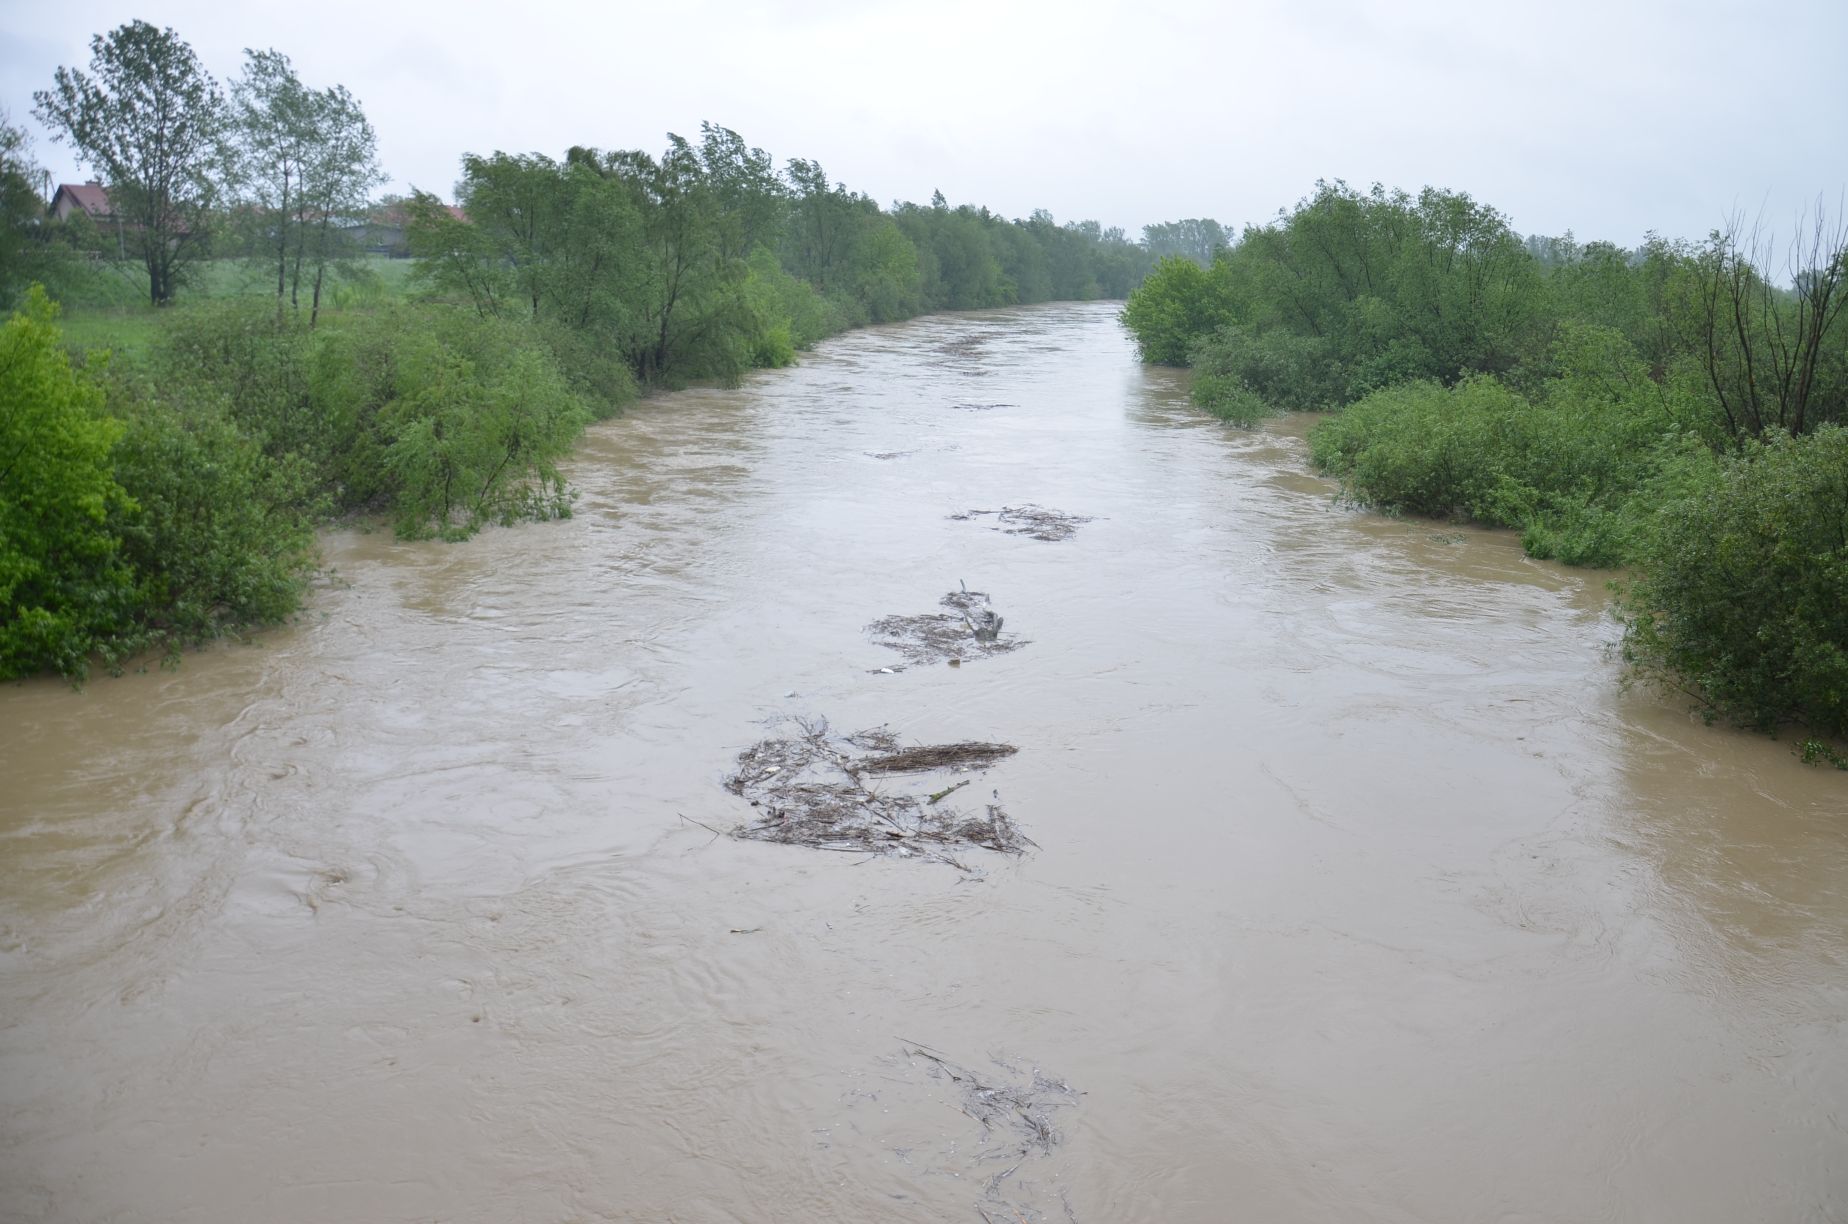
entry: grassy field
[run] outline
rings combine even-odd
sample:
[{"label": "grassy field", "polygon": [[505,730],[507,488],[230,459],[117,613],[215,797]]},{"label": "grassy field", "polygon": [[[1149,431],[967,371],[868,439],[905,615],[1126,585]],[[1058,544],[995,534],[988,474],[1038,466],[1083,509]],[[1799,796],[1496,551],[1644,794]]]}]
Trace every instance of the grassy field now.
[{"label": "grassy field", "polygon": [[[137,266],[94,265],[69,283],[58,296],[63,309],[61,326],[67,345],[80,349],[108,349],[130,355],[145,352],[158,336],[168,314],[202,301],[274,298],[274,269],[243,259],[221,259],[196,264],[173,305],[156,310],[146,299],[146,277]],[[322,312],[365,311],[403,299],[409,292],[414,260],[369,256],[337,270],[323,290]]]}]

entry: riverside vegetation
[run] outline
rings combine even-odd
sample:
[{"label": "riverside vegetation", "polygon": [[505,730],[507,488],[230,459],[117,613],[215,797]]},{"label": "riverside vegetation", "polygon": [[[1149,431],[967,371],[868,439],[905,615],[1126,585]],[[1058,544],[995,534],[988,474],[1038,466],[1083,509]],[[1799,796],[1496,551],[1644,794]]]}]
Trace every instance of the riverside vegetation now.
[{"label": "riverside vegetation", "polygon": [[883,208],[804,159],[777,164],[729,129],[703,123],[697,142],[672,135],[662,153],[573,148],[557,159],[537,154],[466,155],[454,207],[423,191],[394,203],[407,225],[410,260],[366,258],[363,249],[371,195],[384,180],[364,108],[343,87],[311,88],[277,51],[252,51],[226,92],[174,32],[136,21],[94,39],[89,70],[61,68],[33,112],[108,185],[110,217],[47,217],[45,179],[20,128],[0,120],[0,306],[12,310],[0,339],[0,679],[53,671],[69,676],[290,616],[316,564],[312,528],[334,515],[380,513],[404,536],[466,537],[487,523],[567,516],[572,498],[557,466],[584,427],[653,388],[738,379],[751,368],[784,366],[825,335],[929,311],[1125,296],[1184,226],[1153,229],[1144,243],[1092,222],[1059,224],[1043,211],[1021,221],[943,199]]},{"label": "riverside vegetation", "polygon": [[[1529,554],[1574,565],[1627,568],[1632,578],[1619,589],[1627,659],[1636,672],[1690,692],[1706,712],[1769,731],[1793,723],[1823,738],[1848,736],[1848,229],[1820,209],[1780,243],[1736,222],[1697,243],[1650,238],[1640,249],[1516,235],[1500,212],[1455,192],[1361,192],[1337,181],[1204,257],[1167,257],[1132,295],[1124,314],[1146,361],[1194,366],[1193,400],[1225,420],[1247,425],[1277,410],[1334,411],[1310,433],[1312,458],[1356,500],[1390,510],[1518,529]],[[1824,739],[1809,739],[1804,753],[1844,763]]]}]

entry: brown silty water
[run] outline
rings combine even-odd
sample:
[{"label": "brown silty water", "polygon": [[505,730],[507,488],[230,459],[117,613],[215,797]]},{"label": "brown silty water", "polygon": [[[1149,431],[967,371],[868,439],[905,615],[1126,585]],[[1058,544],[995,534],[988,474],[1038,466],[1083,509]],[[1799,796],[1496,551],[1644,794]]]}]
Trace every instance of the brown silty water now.
[{"label": "brown silty water", "polygon": [[[38,1221],[1840,1221],[1848,1218],[1848,778],[1797,764],[1788,744],[1702,726],[1682,701],[1620,688],[1602,576],[1527,560],[1510,537],[1350,511],[1306,467],[1300,420],[1239,433],[1196,415],[1176,374],[1140,367],[1109,303],[939,317],[847,335],[741,388],[664,395],[591,432],[570,473],[583,495],[570,522],[490,531],[462,547],[341,531],[325,540],[330,573],[296,626],[188,657],[178,671],[0,690],[0,1218]],[[1001,804],[1037,847],[1018,857],[965,848],[954,865],[714,837],[755,814],[720,782],[771,720],[799,714],[914,742],[999,741],[1020,747],[953,798]],[[989,594],[1018,650],[904,669],[865,632],[880,617],[931,612],[961,584]],[[1010,534],[990,511],[1029,503],[1091,518],[1065,540]]]}]

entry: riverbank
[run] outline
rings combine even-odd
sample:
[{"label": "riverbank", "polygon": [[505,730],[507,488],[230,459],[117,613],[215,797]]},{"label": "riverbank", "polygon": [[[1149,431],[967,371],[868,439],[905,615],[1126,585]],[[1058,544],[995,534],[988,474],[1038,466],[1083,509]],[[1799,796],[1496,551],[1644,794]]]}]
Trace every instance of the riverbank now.
[{"label": "riverbank", "polygon": [[1640,674],[1695,695],[1708,714],[1767,731],[1807,732],[1810,757],[1848,766],[1830,740],[1848,739],[1848,420],[1848,231],[1819,210],[1783,242],[1735,221],[1698,243],[1649,236],[1638,248],[1514,233],[1508,217],[1463,193],[1428,187],[1416,193],[1319,181],[1313,194],[1215,254],[1209,266],[1166,259],[1132,295],[1124,314],[1145,361],[1195,366],[1194,401],[1219,418],[1247,426],[1278,411],[1343,410],[1317,433],[1315,456],[1352,497],[1387,510],[1517,528],[1530,555],[1597,567],[1627,566],[1639,576],[1623,597],[1627,656]]}]

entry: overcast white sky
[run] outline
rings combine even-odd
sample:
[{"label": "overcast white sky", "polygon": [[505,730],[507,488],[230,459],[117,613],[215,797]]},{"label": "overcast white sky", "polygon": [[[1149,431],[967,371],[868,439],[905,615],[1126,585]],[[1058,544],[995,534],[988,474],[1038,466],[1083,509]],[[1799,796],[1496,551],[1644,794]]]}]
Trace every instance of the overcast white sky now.
[{"label": "overcast white sky", "polygon": [[781,160],[806,156],[883,203],[943,193],[1017,217],[1044,206],[1062,220],[1092,217],[1136,231],[1145,222],[1206,214],[1234,224],[1265,219],[1307,192],[1318,177],[1462,189],[1503,209],[1520,231],[1637,242],[1646,230],[1699,237],[1735,208],[1779,222],[1822,193],[1833,207],[1848,175],[1848,0],[1554,0],[1548,3],[1439,0],[1271,0],[1222,4],[1129,0],[802,0],[564,3],[542,0],[267,4],[1,0],[0,105],[38,134],[37,154],[60,181],[79,178],[73,159],[30,120],[31,91],[49,86],[56,65],[87,65],[89,36],[136,17],[177,29],[221,81],[238,73],[245,46],[285,51],[311,86],[342,82],[365,103],[397,190],[410,183],[448,195],[462,151],[561,151],[573,144],[658,149],[668,129],[694,135],[702,118],[727,125]]}]

